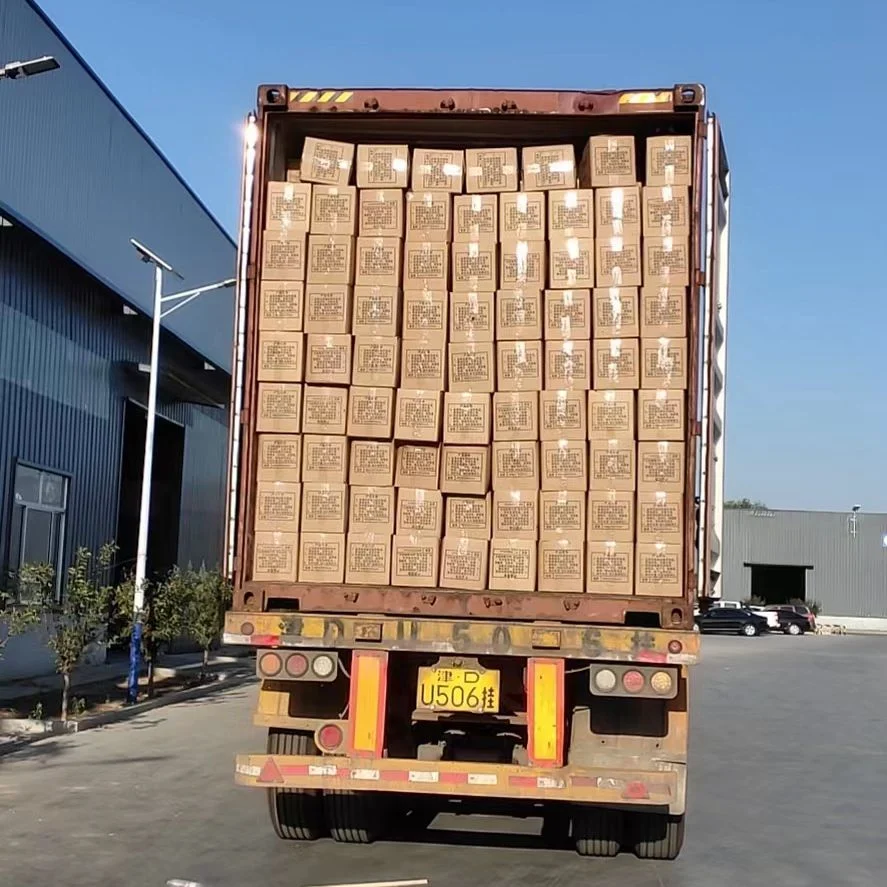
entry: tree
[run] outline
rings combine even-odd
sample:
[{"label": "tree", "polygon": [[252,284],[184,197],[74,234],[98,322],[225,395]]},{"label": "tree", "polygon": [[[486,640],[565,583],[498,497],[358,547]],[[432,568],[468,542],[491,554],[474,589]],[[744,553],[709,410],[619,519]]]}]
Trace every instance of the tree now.
[{"label": "tree", "polygon": [[767,506],[764,502],[757,500],[753,500],[746,498],[727,500],[723,504],[726,509],[741,510],[757,510],[755,509],[767,510]]},{"label": "tree", "polygon": [[231,601],[232,593],[230,584],[219,570],[208,570],[203,566],[198,570],[189,569],[181,573],[181,580],[188,585],[187,602],[185,610],[185,630],[201,647],[203,651],[202,667],[204,672],[208,664],[209,652],[212,646],[219,638],[224,627],[224,614]]}]

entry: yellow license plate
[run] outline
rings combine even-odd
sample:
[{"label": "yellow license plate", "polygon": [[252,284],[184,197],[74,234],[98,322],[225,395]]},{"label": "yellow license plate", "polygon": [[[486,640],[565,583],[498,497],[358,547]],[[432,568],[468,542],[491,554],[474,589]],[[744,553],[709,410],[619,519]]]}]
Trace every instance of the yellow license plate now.
[{"label": "yellow license plate", "polygon": [[500,676],[499,671],[479,668],[459,668],[435,666],[420,668],[417,695],[417,708],[434,711],[444,711],[486,713],[496,713],[499,709],[499,692]]}]

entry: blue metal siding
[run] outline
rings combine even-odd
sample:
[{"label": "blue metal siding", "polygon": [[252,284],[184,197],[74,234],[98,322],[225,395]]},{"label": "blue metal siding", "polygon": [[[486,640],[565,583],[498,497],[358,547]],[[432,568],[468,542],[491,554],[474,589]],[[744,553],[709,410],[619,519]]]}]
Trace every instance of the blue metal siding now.
[{"label": "blue metal siding", "polygon": [[[1,0],[0,5],[0,52],[3,62],[53,54],[61,64],[59,71],[3,84],[0,94],[0,120],[4,121],[0,149],[0,211],[27,225],[140,310],[151,314],[153,277],[129,244],[130,236],[142,241],[184,275],[186,281],[170,281],[171,287],[184,289],[234,276],[235,244],[147,138],[104,89],[96,77],[56,31],[31,0]],[[223,369],[230,370],[233,308],[232,291],[218,292],[171,316],[164,324],[185,342]]]}]

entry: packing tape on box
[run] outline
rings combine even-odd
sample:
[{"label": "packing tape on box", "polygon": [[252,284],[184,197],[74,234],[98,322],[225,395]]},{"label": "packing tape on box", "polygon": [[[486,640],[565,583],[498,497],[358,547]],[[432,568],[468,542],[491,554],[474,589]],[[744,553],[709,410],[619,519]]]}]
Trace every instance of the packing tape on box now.
[{"label": "packing tape on box", "polygon": [[660,195],[663,205],[663,209],[661,210],[660,227],[661,236],[671,237],[673,234],[673,213],[664,209],[664,205],[672,205],[674,200],[674,193],[672,185],[665,185],[660,188]]},{"label": "packing tape on box", "polygon": [[663,175],[667,185],[673,185],[675,182],[675,176],[676,164],[674,158],[674,153],[676,149],[676,145],[674,139],[666,139],[663,148],[664,153],[663,168]]},{"label": "packing tape on box", "polygon": [[[614,286],[620,288],[623,284],[623,270],[621,265],[611,265],[611,275]],[[610,249],[611,253],[622,252],[625,245],[624,238],[620,236],[613,236],[609,238]]]},{"label": "packing tape on box", "polygon": [[665,388],[670,387],[674,377],[676,361],[671,351],[671,344],[673,340],[667,337],[660,337],[658,340],[658,346],[656,350],[656,365],[657,377]]},{"label": "packing tape on box", "polygon": [[623,324],[623,317],[621,292],[620,288],[615,286],[608,289],[608,293],[611,311],[611,326],[613,331],[617,332],[621,332]]}]

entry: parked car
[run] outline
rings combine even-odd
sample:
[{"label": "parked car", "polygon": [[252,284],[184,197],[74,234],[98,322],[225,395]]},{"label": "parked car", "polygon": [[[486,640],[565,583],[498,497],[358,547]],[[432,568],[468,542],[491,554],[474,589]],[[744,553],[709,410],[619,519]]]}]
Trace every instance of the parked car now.
[{"label": "parked car", "polygon": [[747,605],[739,601],[727,600],[716,600],[711,605],[711,609],[746,609],[759,615],[767,619],[770,630],[779,630],[780,627],[777,613],[774,611],[768,611],[763,607],[749,604]]},{"label": "parked car", "polygon": [[792,609],[787,607],[768,612],[776,615],[778,620],[778,628],[787,634],[794,635],[799,635],[807,632],[813,630],[810,622],[805,615],[796,612]]},{"label": "parked car", "polygon": [[701,633],[715,633],[740,634],[750,637],[769,632],[770,628],[766,618],[745,608],[715,607],[695,618]]},{"label": "parked car", "polygon": [[808,606],[799,604],[777,604],[775,605],[770,605],[765,608],[768,611],[790,611],[805,618],[808,624],[808,630],[815,631],[816,627],[815,614]]}]

